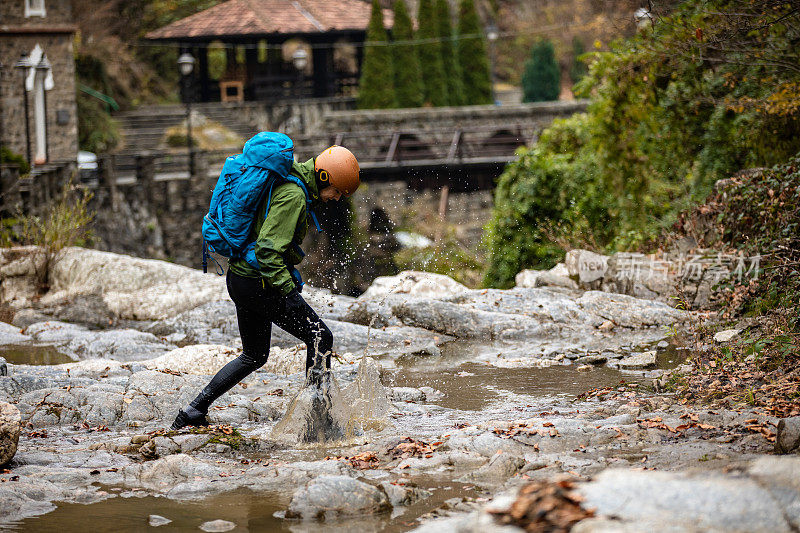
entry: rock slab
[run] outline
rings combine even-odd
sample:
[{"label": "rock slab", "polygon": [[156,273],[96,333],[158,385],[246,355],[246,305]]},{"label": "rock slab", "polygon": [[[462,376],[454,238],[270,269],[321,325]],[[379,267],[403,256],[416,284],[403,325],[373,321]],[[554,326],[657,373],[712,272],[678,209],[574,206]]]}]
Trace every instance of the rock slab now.
[{"label": "rock slab", "polygon": [[743,532],[788,532],[792,530],[781,507],[771,494],[752,479],[705,475],[692,477],[676,473],[611,469],[600,473],[595,480],[579,488],[585,499],[583,506],[587,508],[595,507],[598,515],[618,518],[629,526],[639,526],[639,531],[654,528],[662,531],[665,524],[676,530]]},{"label": "rock slab", "polygon": [[17,450],[21,427],[21,417],[20,412],[14,405],[0,401],[0,466],[8,463],[14,456]]},{"label": "rock slab", "polygon": [[286,514],[287,518],[303,518],[307,519],[354,515],[368,515],[388,510],[390,506],[386,494],[373,486],[346,476],[320,476],[310,482],[304,487],[294,493]]}]

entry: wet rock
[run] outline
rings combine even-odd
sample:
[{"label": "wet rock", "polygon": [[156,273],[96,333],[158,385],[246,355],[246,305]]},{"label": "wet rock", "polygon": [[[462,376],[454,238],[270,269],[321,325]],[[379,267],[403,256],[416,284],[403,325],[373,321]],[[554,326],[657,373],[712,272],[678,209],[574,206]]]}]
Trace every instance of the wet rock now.
[{"label": "wet rock", "polygon": [[506,526],[498,524],[492,515],[481,511],[475,511],[469,514],[429,521],[414,529],[412,533],[520,533],[524,530],[514,526]]},{"label": "wet rock", "polygon": [[149,515],[148,524],[152,527],[157,527],[168,524],[173,521],[160,515]]},{"label": "wet rock", "polygon": [[416,502],[429,497],[433,494],[430,491],[411,485],[395,482],[383,481],[381,486],[386,494],[392,507],[408,506]]},{"label": "wet rock", "polygon": [[398,402],[423,402],[427,399],[425,393],[420,389],[409,387],[392,387],[391,392],[392,400]]},{"label": "wet rock", "polygon": [[518,472],[518,470],[524,466],[525,460],[519,457],[504,453],[497,453],[490,458],[489,462],[473,472],[461,478],[460,481],[465,482],[474,482],[492,484],[496,484],[504,482]]},{"label": "wet rock", "polygon": [[614,516],[642,530],[657,524],[668,524],[676,530],[705,530],[735,532],[751,532],[756,531],[787,532],[791,530],[778,503],[770,494],[751,479],[703,474],[693,477],[680,474],[655,471],[635,471],[611,469],[601,472],[594,481],[587,483],[578,489],[585,498],[583,506],[587,508],[595,507],[598,515]]},{"label": "wet rock", "polygon": [[727,329],[718,332],[713,335],[713,340],[718,343],[724,343],[728,342],[738,335],[742,331],[738,329]]},{"label": "wet rock", "polygon": [[140,464],[134,464],[127,466],[123,469],[123,477],[127,485],[140,486],[159,492],[167,492],[181,483],[197,478],[205,483],[207,490],[212,481],[218,479],[221,470],[209,464],[185,454],[177,454]]},{"label": "wet rock", "polygon": [[598,317],[585,311],[576,303],[576,299],[567,291],[560,289],[547,287],[533,288],[525,288],[518,287],[508,290],[491,289],[483,290],[475,290],[443,299],[445,301],[484,311],[526,316],[544,321],[560,323],[572,326],[579,325],[587,325],[597,326],[603,321]]},{"label": "wet rock", "polygon": [[445,396],[443,392],[428,386],[424,386],[419,388],[420,391],[424,393],[426,397],[426,401],[430,401],[434,402],[440,400]]},{"label": "wet rock", "polygon": [[199,526],[200,529],[208,533],[220,533],[230,531],[237,527],[236,523],[224,520],[218,519],[219,520],[209,521],[205,522]]},{"label": "wet rock", "polygon": [[800,449],[800,416],[793,417],[781,419],[777,425],[777,429],[775,445],[775,452],[784,454],[792,452]]},{"label": "wet rock", "polygon": [[379,299],[389,294],[399,294],[418,297],[443,297],[464,292],[469,289],[448,276],[426,272],[412,271],[405,271],[395,276],[386,276],[376,278],[368,289],[360,296],[358,300],[373,299]]},{"label": "wet rock", "polygon": [[337,516],[360,515],[375,514],[389,509],[390,505],[386,494],[373,486],[345,476],[320,476],[310,482],[304,487],[294,493],[286,514],[287,518],[331,518]]},{"label": "wet rock", "polygon": [[684,311],[680,311],[660,302],[637,298],[623,294],[616,294],[597,291],[586,291],[581,297],[577,299],[577,303],[585,310],[624,327],[640,327],[654,325],[670,325],[679,321],[687,320],[689,315]]},{"label": "wet rock", "polygon": [[4,322],[0,322],[0,345],[4,345],[17,344],[29,341],[31,337],[22,333],[21,329],[13,325]]},{"label": "wet rock", "polygon": [[581,364],[600,365],[606,362],[607,359],[606,356],[598,354],[590,354],[579,358],[575,360],[575,364]]},{"label": "wet rock", "polygon": [[648,351],[646,352],[637,353],[619,360],[617,363],[621,369],[636,369],[649,368],[655,366],[657,361],[657,355],[655,351]]},{"label": "wet rock", "polygon": [[505,339],[534,338],[555,335],[559,329],[552,324],[544,324],[539,320],[516,314],[496,313],[473,309],[467,306],[427,299],[419,299],[396,305],[393,309],[394,314],[402,319],[406,324],[424,328],[460,338]]},{"label": "wet rock", "polygon": [[7,362],[4,358],[0,357],[0,377],[7,376],[8,376],[8,367]]},{"label": "wet rock", "polygon": [[9,463],[16,453],[21,429],[21,417],[20,412],[14,405],[0,401],[0,466]]}]

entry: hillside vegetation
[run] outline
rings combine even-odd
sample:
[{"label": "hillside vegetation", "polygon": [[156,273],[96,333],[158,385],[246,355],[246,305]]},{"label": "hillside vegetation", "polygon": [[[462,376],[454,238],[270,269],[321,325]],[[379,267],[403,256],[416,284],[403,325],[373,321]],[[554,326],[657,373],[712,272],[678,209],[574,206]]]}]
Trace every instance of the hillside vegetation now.
[{"label": "hillside vegetation", "polygon": [[593,98],[587,113],[555,122],[533,146],[519,150],[519,157],[498,180],[494,212],[487,234],[491,262],[484,281],[488,286],[509,287],[520,269],[550,267],[562,257],[566,246],[580,246],[605,251],[653,248],[656,237],[677,220],[677,214],[704,199],[716,181],[744,168],[770,166],[787,161],[800,150],[800,68],[797,61],[800,47],[800,15],[796,4],[769,0],[683,1],[669,14],[653,13],[653,20],[643,24],[635,36],[613,43],[609,52],[591,52],[589,73],[576,87],[580,95]]}]

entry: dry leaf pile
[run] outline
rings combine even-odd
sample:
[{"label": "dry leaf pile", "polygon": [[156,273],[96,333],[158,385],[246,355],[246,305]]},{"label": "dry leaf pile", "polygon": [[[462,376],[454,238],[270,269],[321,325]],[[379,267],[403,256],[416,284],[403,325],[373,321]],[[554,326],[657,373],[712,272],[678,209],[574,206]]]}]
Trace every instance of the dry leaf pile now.
[{"label": "dry leaf pile", "polygon": [[434,451],[444,442],[439,441],[428,444],[423,441],[414,439],[410,437],[404,437],[404,439],[388,452],[394,458],[406,459],[412,457],[420,457],[431,458]]},{"label": "dry leaf pile", "polygon": [[580,505],[583,499],[574,489],[574,482],[565,480],[556,482],[543,481],[530,483],[521,488],[517,498],[507,511],[490,511],[501,524],[517,526],[530,533],[555,533],[568,532],[578,521],[595,516],[593,511],[583,509]]},{"label": "dry leaf pile", "polygon": [[378,468],[379,464],[378,458],[375,452],[371,451],[366,451],[357,454],[351,457],[345,456],[329,456],[325,457],[325,460],[340,460],[347,461],[355,468],[359,470]]}]

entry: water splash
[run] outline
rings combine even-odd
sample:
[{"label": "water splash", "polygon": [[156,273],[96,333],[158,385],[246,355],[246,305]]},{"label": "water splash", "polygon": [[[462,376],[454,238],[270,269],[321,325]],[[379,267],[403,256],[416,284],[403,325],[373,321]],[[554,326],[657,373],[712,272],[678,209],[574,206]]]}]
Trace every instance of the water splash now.
[{"label": "water splash", "polygon": [[276,439],[308,443],[342,440],[347,437],[346,429],[350,419],[350,408],[337,383],[330,371],[325,371],[322,377],[321,383],[310,383],[308,378],[305,385],[291,400],[284,416],[274,427],[272,434]]}]

